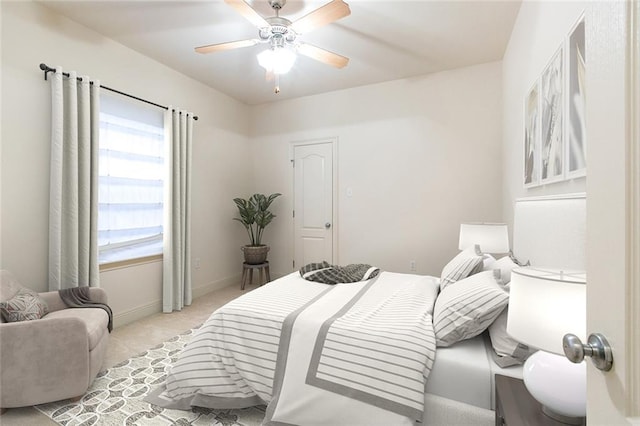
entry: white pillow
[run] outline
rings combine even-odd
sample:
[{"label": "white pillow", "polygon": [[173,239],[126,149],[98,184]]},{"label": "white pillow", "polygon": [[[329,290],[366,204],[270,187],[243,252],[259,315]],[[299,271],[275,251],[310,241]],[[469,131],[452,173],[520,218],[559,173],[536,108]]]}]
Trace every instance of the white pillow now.
[{"label": "white pillow", "polygon": [[497,260],[490,255],[484,254],[483,269],[484,271],[491,270],[500,269],[501,275],[502,280],[505,285],[509,283],[511,279],[511,270],[519,266],[508,256],[505,256]]},{"label": "white pillow", "polygon": [[434,308],[433,322],[437,346],[444,347],[449,346],[459,341],[473,337],[483,332],[497,317],[508,303],[509,296],[502,284],[499,270],[481,272],[461,280],[443,289],[436,300]]},{"label": "white pillow", "polygon": [[507,334],[506,327],[507,327],[508,305],[488,328],[492,349],[493,347],[492,356],[495,362],[501,367],[506,367],[523,363],[535,350],[519,342]]},{"label": "white pillow", "polygon": [[483,271],[498,269],[500,269],[495,267],[497,260],[490,254],[485,253],[484,255],[483,253]]},{"label": "white pillow", "polygon": [[440,289],[442,290],[449,285],[464,278],[482,269],[483,256],[478,245],[474,245],[467,248],[454,257],[443,269],[441,274]]}]

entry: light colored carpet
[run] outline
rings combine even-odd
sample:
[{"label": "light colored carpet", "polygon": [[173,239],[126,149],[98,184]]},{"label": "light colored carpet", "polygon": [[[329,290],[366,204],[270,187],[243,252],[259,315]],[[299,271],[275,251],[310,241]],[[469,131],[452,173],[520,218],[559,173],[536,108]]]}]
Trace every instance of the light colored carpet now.
[{"label": "light colored carpet", "polygon": [[128,359],[100,373],[86,394],[78,402],[62,401],[36,406],[35,408],[57,423],[64,426],[87,425],[192,425],[257,426],[263,421],[265,406],[236,410],[217,410],[198,408],[188,411],[164,409],[145,402],[143,398],[164,381],[167,370],[176,359],[177,355],[193,334],[193,330],[189,330],[137,356]]}]

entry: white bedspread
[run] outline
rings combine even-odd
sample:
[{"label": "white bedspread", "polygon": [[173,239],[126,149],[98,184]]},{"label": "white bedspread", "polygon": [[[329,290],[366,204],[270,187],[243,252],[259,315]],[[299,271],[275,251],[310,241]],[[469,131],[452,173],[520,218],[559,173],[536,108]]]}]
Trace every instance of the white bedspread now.
[{"label": "white bedspread", "polygon": [[330,286],[303,280],[298,273],[293,273],[232,301],[212,314],[181,353],[168,375],[165,388],[148,397],[149,401],[165,407],[188,409],[193,405],[215,408],[236,408],[268,403],[265,425],[370,425],[373,418],[377,424],[409,425],[422,418],[425,383],[434,359],[435,343],[431,315],[437,292],[437,280],[431,277],[383,272],[378,277],[368,281]]}]

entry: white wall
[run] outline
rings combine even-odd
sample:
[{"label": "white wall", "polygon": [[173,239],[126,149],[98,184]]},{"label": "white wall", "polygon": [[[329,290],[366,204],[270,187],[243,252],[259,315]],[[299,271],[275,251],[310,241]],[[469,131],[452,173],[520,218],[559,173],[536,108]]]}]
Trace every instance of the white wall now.
[{"label": "white wall", "polygon": [[[285,194],[273,204],[278,217],[264,235],[272,249],[270,255],[274,276],[291,271],[292,246],[290,142],[325,137],[339,138],[339,185],[339,263],[368,262],[388,270],[409,272],[409,260],[417,260],[417,272],[437,275],[446,261],[457,252],[458,227],[461,221],[502,221],[502,158],[502,66],[499,62],[270,104],[249,107],[52,12],[38,3],[3,2],[2,25],[2,235],[0,267],[10,269],[35,290],[46,289],[49,134],[49,88],[37,66],[41,62],[83,72],[107,85],[165,104],[179,105],[201,116],[195,127],[193,257],[200,257],[202,268],[194,271],[195,293],[237,280],[241,254],[239,248],[247,239],[241,226],[230,220],[236,213],[231,198],[257,192]],[[128,319],[160,308],[160,263],[101,273],[102,284],[110,294],[115,313]],[[344,196],[347,186],[354,190],[351,199]]]},{"label": "white wall", "polygon": [[[409,260],[416,260],[418,273],[438,275],[444,265],[457,251],[459,224],[463,221],[501,221],[501,147],[502,111],[501,64],[497,62],[467,68],[252,107],[251,123],[256,189],[263,193],[280,192],[285,194],[273,204],[278,216],[266,231],[264,241],[271,245],[270,259],[275,274],[283,274],[292,270],[292,171],[289,159],[290,142],[327,137],[338,137],[339,264],[362,262],[376,265],[386,270],[409,272]],[[346,197],[347,186],[354,190],[351,198]]]},{"label": "white wall", "polygon": [[[523,1],[511,37],[502,62],[503,78],[503,160],[502,165],[504,173],[503,186],[503,219],[509,223],[513,224],[513,209],[515,200],[521,197],[580,192],[586,191],[586,177],[525,189],[523,185],[524,105],[525,96],[577,21],[585,7],[585,3],[577,1],[564,2],[534,1]],[[587,69],[589,59],[587,56]]]},{"label": "white wall", "polygon": [[[237,248],[243,243],[243,231],[231,225],[235,210],[232,199],[236,194],[250,191],[253,181],[248,136],[248,107],[163,65],[50,11],[40,4],[31,2],[2,2],[2,60],[1,199],[2,203],[0,267],[11,270],[27,285],[41,292],[47,289],[47,251],[50,114],[50,89],[38,67],[41,62],[86,74],[106,85],[166,105],[170,104],[195,112],[200,118],[194,127],[193,182],[193,256],[201,259],[201,268],[193,271],[194,293],[198,294],[210,289],[239,279],[241,254]],[[135,316],[136,311],[159,310],[161,290],[161,262],[101,273],[102,285],[107,291],[116,315]]]}]

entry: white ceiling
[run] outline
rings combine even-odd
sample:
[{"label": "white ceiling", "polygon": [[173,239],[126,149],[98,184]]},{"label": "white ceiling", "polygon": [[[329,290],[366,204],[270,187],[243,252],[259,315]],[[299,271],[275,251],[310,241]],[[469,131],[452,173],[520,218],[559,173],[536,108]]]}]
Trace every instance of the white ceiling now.
[{"label": "white ceiling", "polygon": [[[467,0],[429,0],[417,1],[347,0],[351,9],[351,15],[336,22],[300,36],[300,40],[351,58],[349,63],[344,69],[337,69],[300,55],[293,70],[280,79],[281,93],[273,94],[273,82],[266,81],[264,71],[257,63],[256,54],[265,49],[264,45],[202,55],[194,52],[196,46],[246,39],[257,38],[257,29],[222,0],[195,1],[69,1],[45,0],[43,4],[59,13],[203,83],[247,104],[257,104],[415,76],[502,59],[522,0]],[[293,21],[330,0],[288,0],[280,15]],[[247,0],[264,17],[275,15],[266,0]]]}]

